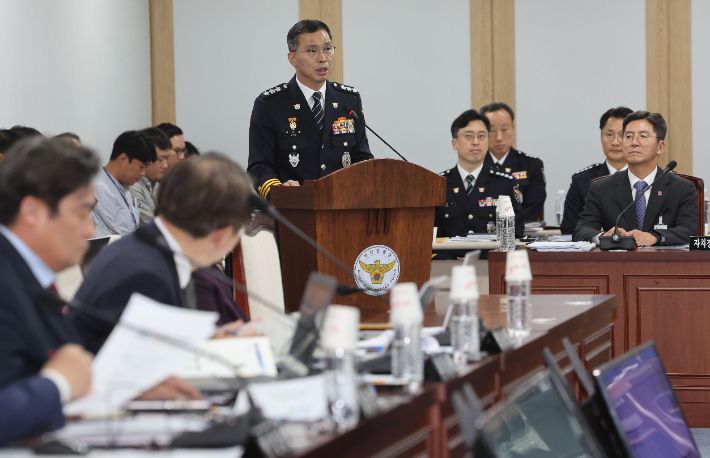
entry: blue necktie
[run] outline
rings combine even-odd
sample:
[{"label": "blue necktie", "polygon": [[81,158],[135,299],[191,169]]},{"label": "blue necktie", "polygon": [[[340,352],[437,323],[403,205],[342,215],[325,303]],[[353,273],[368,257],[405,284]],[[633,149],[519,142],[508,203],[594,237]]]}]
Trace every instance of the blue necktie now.
[{"label": "blue necktie", "polygon": [[467,197],[468,195],[469,197],[473,190],[473,185],[474,177],[470,174],[466,177],[467,189]]},{"label": "blue necktie", "polygon": [[[643,231],[643,226],[647,203],[644,195],[642,194],[635,202],[636,215],[638,224],[638,229]],[[638,180],[634,186],[638,194],[643,192],[647,185],[644,180]]]},{"label": "blue necktie", "polygon": [[322,130],[323,126],[323,120],[324,114],[323,107],[321,103],[321,97],[322,97],[321,93],[316,91],[313,95],[314,103],[312,110],[314,116],[320,130]]}]

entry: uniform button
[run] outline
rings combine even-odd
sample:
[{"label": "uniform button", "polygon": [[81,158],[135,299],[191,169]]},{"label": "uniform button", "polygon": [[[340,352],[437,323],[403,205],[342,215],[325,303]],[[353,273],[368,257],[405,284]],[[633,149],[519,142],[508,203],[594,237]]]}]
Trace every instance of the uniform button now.
[{"label": "uniform button", "polygon": [[324,148],[324,144],[323,143],[322,148]]},{"label": "uniform button", "polygon": [[321,165],[322,170],[325,170],[326,169],[326,165],[324,164]]},{"label": "uniform button", "polygon": [[297,149],[296,145],[294,145],[292,146],[293,150],[296,150]]},{"label": "uniform button", "polygon": [[474,218],[473,217],[470,213],[468,216],[469,221],[470,220]]},{"label": "uniform button", "polygon": [[489,214],[489,218],[492,218],[494,216],[491,214]]},{"label": "uniform button", "polygon": [[344,144],[344,146],[348,146],[348,142],[344,142],[343,146]]},{"label": "uniform button", "polygon": [[445,214],[445,218],[449,218],[449,215],[447,214]]}]

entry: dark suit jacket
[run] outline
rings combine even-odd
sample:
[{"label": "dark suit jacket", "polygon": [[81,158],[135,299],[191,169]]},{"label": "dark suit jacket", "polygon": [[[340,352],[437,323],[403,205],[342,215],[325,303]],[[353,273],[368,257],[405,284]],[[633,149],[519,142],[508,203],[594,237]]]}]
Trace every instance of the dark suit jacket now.
[{"label": "dark suit jacket", "polygon": [[[354,88],[328,81],[324,103],[324,122],[322,132],[318,127],[313,114],[294,76],[290,82],[275,87],[260,94],[254,103],[249,130],[249,155],[247,171],[254,177],[256,190],[266,199],[272,185],[294,180],[302,184],[304,180],[316,180],[350,164],[373,158],[369,146],[364,125],[346,113],[344,106],[349,105],[364,120],[360,95]],[[335,128],[340,118],[344,119],[354,131]]]},{"label": "dark suit jacket", "polygon": [[577,172],[573,175],[571,184],[566,196],[564,206],[563,220],[560,229],[562,234],[571,234],[573,233],[583,209],[588,192],[591,180],[598,177],[609,175],[609,170],[606,161],[602,163],[597,163],[587,167]]},{"label": "dark suit jacket", "polygon": [[58,390],[52,381],[37,375],[13,383],[0,390],[0,443],[0,447],[12,441],[41,435],[46,432],[61,428],[64,424],[64,418]]},{"label": "dark suit jacket", "polygon": [[446,202],[444,206],[436,208],[435,225],[438,237],[466,236],[468,232],[487,233],[487,222],[492,221],[495,225],[495,217],[496,207],[495,202],[501,194],[510,196],[516,216],[516,237],[523,237],[524,223],[520,204],[516,201],[513,188],[515,181],[511,176],[502,172],[497,172],[485,164],[474,184],[474,190],[470,196],[467,195],[461,176],[456,166],[441,173],[447,180]]},{"label": "dark suit jacket", "polygon": [[[633,206],[623,213],[619,221],[619,227],[628,230],[639,229],[645,232],[654,231],[666,239],[659,243],[667,245],[684,244],[689,243],[689,236],[697,234],[698,217],[697,212],[697,193],[693,183],[670,172],[662,177],[651,189],[644,220],[643,228],[639,228]],[[593,183],[590,187],[586,203],[573,235],[575,241],[589,241],[600,232],[614,227],[616,219],[622,210],[632,202],[632,193],[627,170],[613,175]],[[658,224],[660,214],[664,223],[669,229],[654,229],[654,225]],[[657,167],[657,174],[661,174],[661,169]]]},{"label": "dark suit jacket", "polygon": [[247,316],[236,303],[234,297],[232,290],[228,284],[219,280],[216,276],[224,275],[220,267],[216,265],[205,269],[199,269],[193,272],[192,279],[194,283],[197,306],[198,310],[213,311],[219,313],[218,326],[238,320],[248,321]]},{"label": "dark suit jacket", "polygon": [[[180,287],[177,271],[172,255],[152,244],[140,239],[133,233],[108,246],[97,256],[78,291],[75,297],[77,301],[113,314],[117,316],[121,315],[131,295],[136,292],[165,304],[184,307],[185,297]],[[97,353],[112,330],[114,326],[87,315],[71,311],[70,318],[83,339],[87,350]],[[161,234],[155,223],[151,222],[143,228],[147,231],[157,237]]]},{"label": "dark suit jacket", "polygon": [[[499,171],[511,174],[516,178],[516,183],[523,195],[522,210],[522,215],[525,222],[530,221],[538,221],[543,210],[546,197],[544,166],[541,159],[526,154],[513,148],[512,147]],[[495,168],[496,167],[490,153],[487,153],[484,163],[485,164]]]}]

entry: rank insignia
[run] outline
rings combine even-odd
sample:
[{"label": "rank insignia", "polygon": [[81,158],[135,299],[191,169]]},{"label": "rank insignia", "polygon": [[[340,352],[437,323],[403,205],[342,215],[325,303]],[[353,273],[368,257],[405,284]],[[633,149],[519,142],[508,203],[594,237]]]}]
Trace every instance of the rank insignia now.
[{"label": "rank insignia", "polygon": [[485,190],[486,189],[482,187],[477,189],[479,189],[479,192],[484,192]]},{"label": "rank insignia", "polygon": [[298,110],[300,109],[300,104],[295,104],[294,107],[297,111]]},{"label": "rank insignia", "polygon": [[333,104],[332,102],[333,108],[338,108],[338,104],[337,102],[333,102]]},{"label": "rank insignia", "polygon": [[289,154],[289,161],[293,168],[294,166],[294,168],[298,165],[299,161],[299,154]]},{"label": "rank insignia", "polygon": [[506,173],[510,173],[511,172],[511,168],[505,168]]},{"label": "rank insignia", "polygon": [[355,133],[354,126],[354,121],[345,117],[340,117],[333,123],[332,130],[334,135],[339,134],[351,133]]},{"label": "rank insignia", "polygon": [[348,167],[351,163],[351,157],[349,152],[345,152],[342,157],[342,163],[343,167]]},{"label": "rank insignia", "polygon": [[522,171],[513,173],[512,172],[512,176],[519,180],[523,179],[527,179],[527,172],[525,171]]},{"label": "rank insignia", "polygon": [[297,118],[288,118],[289,124],[291,129],[294,130],[295,130],[297,126],[296,123]]},{"label": "rank insignia", "polygon": [[479,205],[479,207],[486,207],[497,206],[497,199],[493,199],[492,197],[487,197],[486,199],[480,200],[478,201]]},{"label": "rank insignia", "polygon": [[459,191],[459,188],[453,188],[453,192],[456,193],[460,192]]},{"label": "rank insignia", "polygon": [[518,203],[522,204],[523,200],[523,195],[521,191],[519,189],[517,184],[514,188],[514,192],[515,198]]}]

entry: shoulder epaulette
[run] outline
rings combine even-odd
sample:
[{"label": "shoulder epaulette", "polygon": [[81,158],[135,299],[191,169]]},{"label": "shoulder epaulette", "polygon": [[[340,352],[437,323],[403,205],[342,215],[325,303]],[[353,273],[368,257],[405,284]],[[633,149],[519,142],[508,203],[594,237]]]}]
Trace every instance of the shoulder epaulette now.
[{"label": "shoulder epaulette", "polygon": [[353,87],[344,85],[339,83],[333,82],[332,87],[346,93],[358,93],[358,90]]},{"label": "shoulder epaulette", "polygon": [[512,180],[514,179],[514,177],[508,173],[495,171],[493,168],[489,169],[489,174],[492,175],[498,176]]},{"label": "shoulder epaulette", "polygon": [[266,90],[261,93],[260,96],[264,97],[268,97],[277,93],[284,91],[288,88],[288,84],[286,83],[282,83],[284,84],[281,84]]},{"label": "shoulder epaulette", "polygon": [[539,159],[538,157],[530,155],[530,154],[525,153],[522,151],[517,151],[521,154],[520,155],[528,157],[535,159]]},{"label": "shoulder epaulette", "polygon": [[441,176],[448,176],[450,174],[451,170],[452,169],[448,169],[440,173]]},{"label": "shoulder epaulette", "polygon": [[575,175],[584,172],[591,169],[595,167],[597,167],[602,163],[596,163],[591,165],[590,165],[580,170],[579,170],[572,175]]}]

